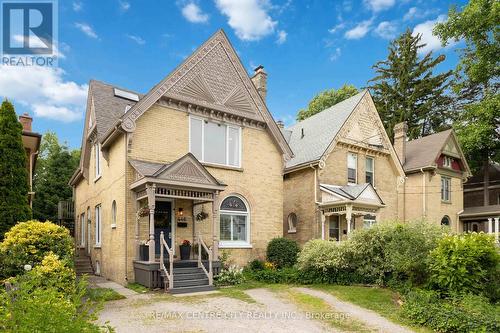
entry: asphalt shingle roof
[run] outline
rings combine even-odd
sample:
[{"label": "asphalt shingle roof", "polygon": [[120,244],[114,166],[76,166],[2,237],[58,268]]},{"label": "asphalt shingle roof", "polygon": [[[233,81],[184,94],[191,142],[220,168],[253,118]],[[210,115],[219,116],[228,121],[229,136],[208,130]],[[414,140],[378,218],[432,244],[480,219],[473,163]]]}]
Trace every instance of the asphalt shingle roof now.
[{"label": "asphalt shingle roof", "polygon": [[405,171],[417,169],[433,165],[438,154],[451,134],[452,129],[440,132],[417,139],[406,142],[406,160],[403,167]]},{"label": "asphalt shingle roof", "polygon": [[134,169],[140,174],[146,177],[151,176],[152,176],[166,164],[162,163],[157,163],[139,160],[131,159],[130,158],[129,162]]},{"label": "asphalt shingle roof", "polygon": [[286,163],[286,168],[288,168],[320,159],[332,141],[367,91],[365,90],[317,114],[295,124],[283,131],[287,134],[285,136],[295,156]]}]

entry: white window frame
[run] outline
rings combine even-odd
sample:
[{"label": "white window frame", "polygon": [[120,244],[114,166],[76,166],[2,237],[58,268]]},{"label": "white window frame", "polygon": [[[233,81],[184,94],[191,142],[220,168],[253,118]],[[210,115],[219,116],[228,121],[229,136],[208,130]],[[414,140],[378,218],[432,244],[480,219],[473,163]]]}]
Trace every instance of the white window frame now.
[{"label": "white window frame", "polygon": [[85,236],[86,231],[85,230],[87,227],[87,222],[85,217],[85,213],[81,213],[80,216],[80,246],[83,247],[86,245],[86,240]]},{"label": "white window frame", "polygon": [[102,208],[101,204],[95,206],[95,247],[100,247],[102,242]]},{"label": "white window frame", "polygon": [[101,178],[102,174],[101,161],[101,147],[100,143],[93,144],[95,145],[94,146],[95,172],[95,177],[94,181],[96,181]]},{"label": "white window frame", "polygon": [[372,215],[364,215],[363,218],[363,228],[370,228],[374,226],[377,223],[376,216]]},{"label": "white window frame", "polygon": [[372,156],[366,156],[365,159],[365,183],[366,181],[366,175],[368,172],[366,168],[366,160],[371,160],[372,162],[372,172],[371,170],[372,178],[372,186],[375,187],[375,158]]},{"label": "white window frame", "polygon": [[[237,168],[241,168],[242,154],[242,128],[243,127],[226,123],[214,121],[204,118],[190,115],[189,120],[189,151],[192,152],[191,131],[191,122],[193,119],[201,121],[202,125],[201,142],[202,147],[201,148],[202,156],[200,162],[209,164],[214,165],[219,165],[227,167]],[[221,164],[222,163],[206,162],[205,159],[205,126],[206,122],[210,122],[221,125],[226,127],[226,150],[225,163]],[[238,130],[238,161],[237,165],[233,165],[229,164],[229,130],[230,128]]]},{"label": "white window frame", "polygon": [[111,210],[111,228],[114,229],[116,228],[117,210],[117,207],[116,200],[114,200],[112,201]]},{"label": "white window frame", "polygon": [[[296,215],[297,214],[293,212],[289,214],[287,219],[288,225],[288,233],[296,233],[297,229],[298,220],[298,216]],[[293,217],[295,217],[295,226],[293,225],[292,220]]]},{"label": "white window frame", "polygon": [[[228,198],[233,196],[238,198],[242,200],[248,210],[245,212],[238,211],[224,210],[219,206],[219,242],[219,248],[252,248],[250,236],[251,234],[251,221],[250,206],[245,198],[237,194],[230,194],[219,203],[222,205],[223,201]],[[223,240],[220,237],[220,215],[231,215],[231,238],[232,240],[233,228],[233,216],[246,216],[246,237],[247,241],[243,241]]]},{"label": "white window frame", "polygon": [[441,201],[448,203],[451,202],[451,178],[449,177],[441,176]]},{"label": "white window frame", "polygon": [[[352,152],[348,152],[347,159],[347,183],[353,185],[357,184],[358,182],[357,174],[358,170],[358,154]],[[355,181],[353,182],[352,183],[349,179],[349,156],[354,156],[355,160]]]},{"label": "white window frame", "polygon": [[443,161],[443,167],[448,168],[452,168],[453,158],[452,158],[448,156],[444,156]]}]

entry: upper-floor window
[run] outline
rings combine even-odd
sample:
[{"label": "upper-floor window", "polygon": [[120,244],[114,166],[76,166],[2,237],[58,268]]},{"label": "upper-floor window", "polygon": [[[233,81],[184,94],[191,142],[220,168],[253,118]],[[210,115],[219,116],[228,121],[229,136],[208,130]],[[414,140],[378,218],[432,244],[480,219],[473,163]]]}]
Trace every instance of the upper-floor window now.
[{"label": "upper-floor window", "polygon": [[443,166],[448,168],[452,168],[453,158],[446,156],[444,156],[443,161]]},{"label": "upper-floor window", "polygon": [[100,143],[96,143],[94,146],[94,150],[95,166],[95,177],[96,179],[100,177],[101,175],[101,147]]},{"label": "upper-floor window", "polygon": [[199,160],[203,162],[240,167],[241,163],[241,127],[217,123],[199,118],[190,117],[190,152]]},{"label": "upper-floor window", "polygon": [[451,199],[451,179],[447,177],[441,177],[441,200],[444,201],[449,202]]},{"label": "upper-floor window", "polygon": [[373,157],[366,157],[365,161],[365,165],[366,183],[370,183],[373,187],[374,183],[374,162],[375,162]]},{"label": "upper-floor window", "polygon": [[97,205],[95,208],[95,245],[97,246],[101,246],[102,224],[101,205]]},{"label": "upper-floor window", "polygon": [[347,159],[348,177],[348,183],[356,184],[357,182],[357,154],[353,153],[348,153]]}]

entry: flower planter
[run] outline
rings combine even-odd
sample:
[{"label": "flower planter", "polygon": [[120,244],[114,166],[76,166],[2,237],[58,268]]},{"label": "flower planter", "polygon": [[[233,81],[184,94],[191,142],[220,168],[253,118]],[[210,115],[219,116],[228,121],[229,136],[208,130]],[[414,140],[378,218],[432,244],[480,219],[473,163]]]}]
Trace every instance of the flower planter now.
[{"label": "flower planter", "polygon": [[140,260],[143,261],[148,261],[149,259],[149,246],[142,244],[139,246],[139,250]]},{"label": "flower planter", "polygon": [[188,260],[190,259],[191,245],[181,245],[179,246],[180,250],[180,254],[181,260]]}]

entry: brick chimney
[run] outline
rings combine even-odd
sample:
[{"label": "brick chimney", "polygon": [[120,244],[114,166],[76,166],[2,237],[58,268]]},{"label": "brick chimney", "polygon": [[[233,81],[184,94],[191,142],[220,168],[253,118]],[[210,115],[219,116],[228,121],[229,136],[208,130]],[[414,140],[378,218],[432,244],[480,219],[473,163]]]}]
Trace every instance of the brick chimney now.
[{"label": "brick chimney", "polygon": [[32,132],[32,122],[33,118],[27,113],[22,114],[24,115],[19,116],[19,120],[23,127],[23,131]]},{"label": "brick chimney", "polygon": [[264,101],[265,102],[266,101],[267,89],[267,74],[264,69],[263,65],[259,65],[258,67],[254,69],[255,73],[251,79],[254,85]]},{"label": "brick chimney", "polygon": [[407,133],[408,127],[406,122],[402,122],[397,124],[394,126],[394,143],[393,145],[396,152],[402,165],[406,164],[405,163],[406,146],[407,138]]},{"label": "brick chimney", "polygon": [[281,120],[277,120],[276,123],[277,125],[280,129],[284,129],[285,126],[283,121]]}]

